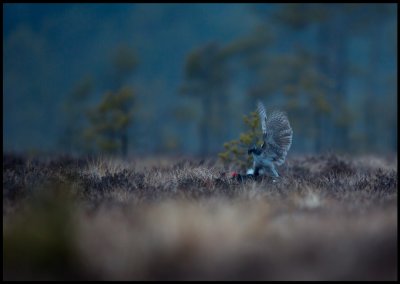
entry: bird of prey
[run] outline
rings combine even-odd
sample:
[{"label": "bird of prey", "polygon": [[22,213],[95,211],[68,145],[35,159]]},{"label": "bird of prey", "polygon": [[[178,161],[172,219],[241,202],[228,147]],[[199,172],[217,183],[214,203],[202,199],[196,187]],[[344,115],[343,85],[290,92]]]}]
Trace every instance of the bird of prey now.
[{"label": "bird of prey", "polygon": [[291,146],[293,132],[289,122],[288,118],[284,112],[278,111],[276,110],[267,115],[264,105],[259,100],[257,107],[258,113],[260,118],[263,137],[263,143],[261,147],[253,146],[248,149],[248,154],[253,156],[253,169],[250,170],[257,176],[269,169],[272,173],[274,177],[279,177],[278,173],[275,168],[276,164],[278,166],[284,163],[287,153]]}]

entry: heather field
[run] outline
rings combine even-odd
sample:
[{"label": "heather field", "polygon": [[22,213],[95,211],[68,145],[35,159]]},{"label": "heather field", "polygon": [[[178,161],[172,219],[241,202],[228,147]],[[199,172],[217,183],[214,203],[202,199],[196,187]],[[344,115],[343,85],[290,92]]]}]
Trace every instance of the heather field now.
[{"label": "heather field", "polygon": [[34,158],[15,154],[3,154],[3,280],[293,280],[397,280],[397,158],[372,156],[347,157],[332,154],[309,156],[291,156],[279,170],[281,177],[276,183],[267,177],[257,180],[238,181],[230,177],[233,167],[220,164],[217,160],[179,157],[117,159],[104,157],[80,158],[66,156]]}]

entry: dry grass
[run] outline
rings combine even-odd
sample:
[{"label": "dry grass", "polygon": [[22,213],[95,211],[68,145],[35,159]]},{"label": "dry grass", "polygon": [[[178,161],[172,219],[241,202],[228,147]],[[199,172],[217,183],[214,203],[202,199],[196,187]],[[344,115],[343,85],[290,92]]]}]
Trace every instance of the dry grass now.
[{"label": "dry grass", "polygon": [[224,174],[227,169],[212,160],[162,158],[122,160],[105,158],[91,159],[75,159],[68,157],[49,159],[28,159],[14,155],[3,155],[3,279],[24,279],[175,280],[212,280],[397,280],[397,159],[380,158],[369,156],[353,158],[333,155],[292,157],[280,170],[283,179],[274,184],[268,177],[258,181],[239,182]]}]

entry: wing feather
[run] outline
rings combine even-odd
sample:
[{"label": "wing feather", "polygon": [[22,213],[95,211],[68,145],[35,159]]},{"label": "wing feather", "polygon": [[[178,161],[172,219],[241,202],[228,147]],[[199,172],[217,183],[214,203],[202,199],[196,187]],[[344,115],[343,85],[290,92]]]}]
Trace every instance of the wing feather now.
[{"label": "wing feather", "polygon": [[261,126],[264,137],[267,131],[266,121],[267,119],[266,111],[264,105],[259,101],[258,100],[257,107],[258,113],[260,118]]},{"label": "wing feather", "polygon": [[293,131],[291,127],[287,116],[284,112],[275,110],[271,112],[269,116],[266,119],[265,124],[266,130],[266,134],[264,138],[268,146],[266,151],[273,156],[276,163],[279,165],[283,164],[288,151],[291,148]]}]

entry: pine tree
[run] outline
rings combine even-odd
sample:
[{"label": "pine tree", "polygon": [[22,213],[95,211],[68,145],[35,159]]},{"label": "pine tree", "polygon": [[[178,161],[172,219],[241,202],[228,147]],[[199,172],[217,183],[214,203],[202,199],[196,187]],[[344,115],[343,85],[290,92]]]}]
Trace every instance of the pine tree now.
[{"label": "pine tree", "polygon": [[128,152],[129,137],[128,131],[133,121],[134,108],[135,102],[135,94],[133,89],[127,83],[127,81],[135,69],[137,64],[137,59],[132,49],[125,45],[121,45],[116,51],[112,59],[113,71],[110,82],[108,82],[111,86],[111,91],[105,92],[99,103],[87,111],[87,117],[90,123],[85,133],[86,139],[92,141],[92,146],[95,151],[105,152],[109,154],[115,154],[119,153],[125,157]]},{"label": "pine tree", "polygon": [[89,151],[88,146],[84,138],[84,133],[87,123],[85,116],[85,111],[88,106],[90,96],[94,88],[93,80],[90,76],[86,76],[77,84],[68,96],[62,107],[63,112],[66,116],[66,126],[60,140],[63,147],[65,147],[68,152],[80,153]]},{"label": "pine tree", "polygon": [[183,94],[188,94],[201,100],[202,116],[199,125],[200,147],[200,153],[204,155],[208,153],[215,139],[211,137],[224,137],[223,133],[224,129],[220,117],[224,116],[224,112],[226,108],[227,99],[227,87],[229,75],[227,65],[227,56],[217,44],[213,43],[209,44],[194,50],[190,53],[186,61],[185,72],[185,82],[181,90]]},{"label": "pine tree", "polygon": [[225,151],[219,153],[219,158],[226,164],[232,164],[242,170],[245,170],[251,166],[252,161],[252,157],[248,155],[247,150],[255,143],[261,146],[262,142],[262,135],[259,117],[258,113],[254,111],[249,114],[243,117],[243,121],[245,125],[246,132],[240,134],[239,138],[228,142],[224,143],[224,147]]},{"label": "pine tree", "polygon": [[127,130],[132,121],[133,115],[134,91],[128,87],[123,87],[117,93],[107,92],[97,106],[88,111],[88,116],[91,126],[86,132],[86,138],[93,141],[93,146],[95,150],[105,152],[109,154],[115,154],[120,153],[125,157],[127,153],[127,144],[128,146]]}]

